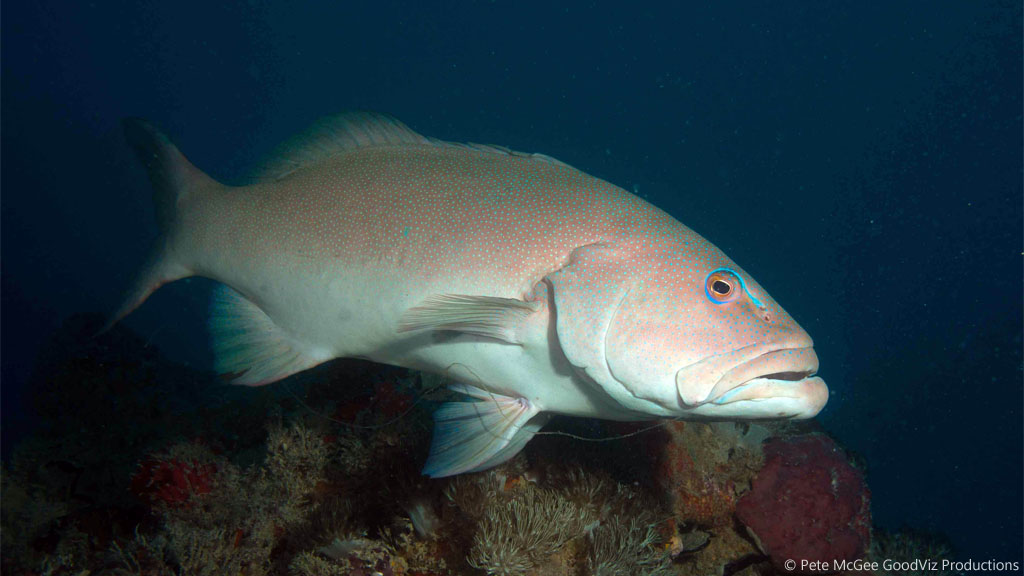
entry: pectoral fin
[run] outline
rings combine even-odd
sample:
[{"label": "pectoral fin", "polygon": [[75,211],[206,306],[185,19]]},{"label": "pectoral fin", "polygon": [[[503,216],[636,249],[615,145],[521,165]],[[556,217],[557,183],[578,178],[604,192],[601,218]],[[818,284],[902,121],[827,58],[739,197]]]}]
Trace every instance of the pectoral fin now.
[{"label": "pectoral fin", "polygon": [[424,474],[435,478],[483,470],[496,466],[515,456],[548,420],[550,415],[542,413],[525,398],[514,398],[485,391],[471,386],[459,384],[450,389],[471,396],[476,401],[444,403],[434,414],[435,426],[430,455],[423,470]]},{"label": "pectoral fin", "polygon": [[432,296],[423,301],[420,305],[406,311],[399,322],[398,331],[405,332],[420,330],[447,330],[493,338],[514,344],[520,343],[517,337],[517,328],[522,320],[539,309],[540,305],[515,299],[495,297],[445,294]]}]

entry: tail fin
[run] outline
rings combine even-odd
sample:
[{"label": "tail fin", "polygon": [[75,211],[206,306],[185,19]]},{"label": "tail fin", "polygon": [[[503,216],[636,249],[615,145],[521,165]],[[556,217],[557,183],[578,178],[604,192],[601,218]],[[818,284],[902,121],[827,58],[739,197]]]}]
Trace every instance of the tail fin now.
[{"label": "tail fin", "polygon": [[179,227],[180,209],[190,198],[201,190],[221,186],[188,161],[167,136],[145,120],[133,118],[123,120],[123,128],[127,140],[146,169],[153,188],[153,199],[159,232],[159,236],[151,249],[146,261],[121,305],[104,327],[104,331],[137,308],[161,285],[193,275],[186,263],[179,261],[173,249],[175,233]]}]

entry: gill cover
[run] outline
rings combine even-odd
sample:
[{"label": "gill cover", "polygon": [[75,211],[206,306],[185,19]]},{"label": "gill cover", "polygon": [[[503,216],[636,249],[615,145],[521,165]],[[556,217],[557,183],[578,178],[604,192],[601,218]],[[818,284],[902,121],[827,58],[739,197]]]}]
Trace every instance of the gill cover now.
[{"label": "gill cover", "polygon": [[[673,415],[660,402],[651,401],[665,394],[675,394],[675,386],[670,382],[667,389],[658,394],[656,388],[660,383],[646,382],[638,387],[636,380],[622,380],[612,365],[608,353],[623,336],[615,332],[622,323],[618,321],[631,299],[631,293],[638,284],[641,277],[636,274],[639,266],[637,249],[628,242],[588,244],[574,250],[565,266],[546,276],[546,281],[551,285],[556,309],[556,330],[563,353],[572,365],[613,399],[625,408],[649,415]],[[639,338],[644,336],[635,332],[629,332]],[[641,364],[650,359],[638,358]]]}]

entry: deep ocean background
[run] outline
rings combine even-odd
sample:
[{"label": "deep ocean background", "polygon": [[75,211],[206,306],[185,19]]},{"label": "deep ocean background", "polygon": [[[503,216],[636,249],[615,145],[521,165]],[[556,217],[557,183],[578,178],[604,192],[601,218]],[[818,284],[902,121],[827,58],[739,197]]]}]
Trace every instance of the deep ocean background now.
[{"label": "deep ocean background", "polygon": [[[1024,432],[1022,426],[1022,58],[1021,2],[751,2],[690,6],[632,3],[550,5],[545,2],[379,3],[59,2],[5,2],[2,17],[2,435],[5,454],[33,422],[21,401],[38,349],[69,314],[113,309],[155,233],[148,182],[120,134],[119,118],[144,115],[164,128],[193,162],[224,182],[237,182],[278,144],[319,117],[352,108],[389,112],[424,134],[450,140],[469,140],[546,153],[640,194],[709,238],[751,273],[813,336],[832,398],[819,420],[866,463],[877,525],[945,531],[962,559],[1022,560]],[[204,366],[210,363],[203,323],[209,282],[185,281],[162,290],[127,322],[173,359]]]}]

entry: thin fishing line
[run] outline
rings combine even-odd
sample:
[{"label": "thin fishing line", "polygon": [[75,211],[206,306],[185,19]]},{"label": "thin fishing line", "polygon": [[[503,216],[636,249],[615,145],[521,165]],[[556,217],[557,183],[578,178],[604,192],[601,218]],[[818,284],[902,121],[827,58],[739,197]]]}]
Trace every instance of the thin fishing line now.
[{"label": "thin fishing line", "polygon": [[[561,436],[567,437],[581,441],[592,442],[604,442],[620,440],[636,436],[657,428],[663,427],[664,422],[658,422],[647,427],[633,432],[622,434],[598,438],[589,438],[565,432],[558,431],[538,432],[536,436],[544,435]],[[676,418],[667,421],[680,421],[682,418]]]}]

